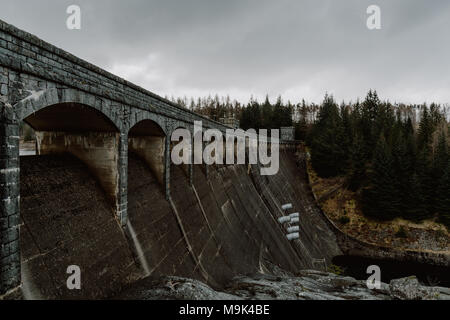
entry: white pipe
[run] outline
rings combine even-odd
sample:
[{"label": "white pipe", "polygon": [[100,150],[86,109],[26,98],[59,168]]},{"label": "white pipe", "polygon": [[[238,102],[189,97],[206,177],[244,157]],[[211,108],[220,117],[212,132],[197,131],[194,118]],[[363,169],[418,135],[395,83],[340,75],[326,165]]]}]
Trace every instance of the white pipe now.
[{"label": "white pipe", "polygon": [[291,219],[294,218],[298,218],[299,216],[299,212],[295,212],[297,213],[293,213],[289,215]]},{"label": "white pipe", "polygon": [[286,235],[288,236],[286,236],[289,241],[291,241],[299,238],[299,234],[298,232],[296,233],[290,233]]},{"label": "white pipe", "polygon": [[290,220],[292,219],[288,216],[284,216],[279,218],[278,217],[278,222],[282,224],[288,222],[292,221]]}]

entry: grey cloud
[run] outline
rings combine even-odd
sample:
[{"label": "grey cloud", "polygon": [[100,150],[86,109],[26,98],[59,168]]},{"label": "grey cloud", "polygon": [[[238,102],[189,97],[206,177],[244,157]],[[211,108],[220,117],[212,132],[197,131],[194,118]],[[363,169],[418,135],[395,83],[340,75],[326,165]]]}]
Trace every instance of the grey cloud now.
[{"label": "grey cloud", "polygon": [[[369,88],[376,88],[383,97],[394,101],[419,102],[435,100],[444,103],[450,101],[450,64],[447,59],[450,46],[447,35],[450,30],[450,2],[442,0],[427,1],[423,0],[342,0],[307,0],[255,1],[174,0],[156,1],[133,0],[127,1],[97,0],[59,1],[54,0],[28,1],[23,0],[7,1],[1,0],[0,18],[67,50],[93,63],[124,76],[129,80],[161,95],[202,95],[210,93],[229,94],[245,100],[252,94],[261,97],[268,93],[273,96],[280,94],[292,100],[306,99],[318,102],[326,91],[333,93],[337,99],[353,100],[364,95]],[[82,8],[83,22],[81,31],[70,31],[65,28],[66,7],[75,3]],[[366,8],[372,4],[380,5],[382,12],[382,30],[370,32],[366,27]]]}]

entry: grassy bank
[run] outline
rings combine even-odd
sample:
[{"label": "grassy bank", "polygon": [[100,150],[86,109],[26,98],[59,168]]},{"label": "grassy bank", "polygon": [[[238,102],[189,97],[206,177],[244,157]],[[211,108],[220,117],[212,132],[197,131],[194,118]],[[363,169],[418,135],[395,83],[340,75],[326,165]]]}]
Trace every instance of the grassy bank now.
[{"label": "grassy bank", "polygon": [[450,252],[450,234],[445,226],[432,220],[426,220],[421,223],[415,223],[399,218],[389,221],[381,222],[370,219],[363,215],[360,203],[360,194],[351,191],[346,188],[346,177],[320,178],[312,167],[310,160],[307,160],[307,169],[312,189],[322,209],[329,219],[333,221],[343,232],[365,242],[385,246],[399,248],[419,250],[427,250],[443,252]]}]

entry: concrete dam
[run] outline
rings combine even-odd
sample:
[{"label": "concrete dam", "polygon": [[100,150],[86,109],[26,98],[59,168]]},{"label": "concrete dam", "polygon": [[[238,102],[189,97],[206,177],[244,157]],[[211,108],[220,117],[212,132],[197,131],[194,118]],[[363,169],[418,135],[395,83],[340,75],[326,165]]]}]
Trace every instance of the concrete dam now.
[{"label": "concrete dam", "polygon": [[[171,171],[171,198],[168,202],[161,187],[145,160],[130,152],[128,170],[128,225],[123,230],[116,220],[105,193],[82,162],[70,155],[25,157],[21,159],[21,224],[22,278],[31,298],[105,298],[119,292],[130,283],[145,276],[174,275],[198,279],[219,289],[235,276],[263,272],[270,273],[273,266],[293,272],[315,268],[314,258],[326,258],[329,264],[332,257],[339,254],[334,236],[317,214],[305,187],[297,177],[301,174],[290,151],[285,151],[281,157],[282,169],[278,175],[265,179],[253,168],[242,165],[210,167],[207,176],[200,166],[194,168],[194,183],[190,186],[188,177],[182,166],[172,166]],[[285,232],[275,219],[284,214],[279,207],[289,201],[302,213],[300,221],[301,237],[293,244],[286,239]],[[68,290],[66,286],[66,267],[71,264],[80,265],[82,273],[82,290]]]},{"label": "concrete dam", "polygon": [[[20,293],[26,298],[72,299],[112,297],[133,282],[146,276],[173,275],[192,277],[219,289],[233,277],[258,272],[270,273],[275,267],[293,272],[307,268],[322,268],[316,261],[330,262],[333,257],[341,254],[334,234],[321,215],[305,178],[305,170],[297,161],[298,144],[287,141],[280,141],[280,171],[274,176],[260,176],[260,165],[174,165],[169,157],[173,148],[170,137],[176,129],[183,128],[193,132],[195,121],[201,121],[204,130],[215,129],[225,132],[229,127],[194,113],[107,72],[0,20],[0,296]],[[286,240],[286,231],[276,220],[284,214],[281,208],[284,203],[292,203],[294,210],[300,212],[300,239],[292,242]],[[37,142],[37,156],[20,157],[19,125],[23,120],[35,130]],[[67,284],[70,266],[79,266],[81,273],[81,290],[69,290]]]}]

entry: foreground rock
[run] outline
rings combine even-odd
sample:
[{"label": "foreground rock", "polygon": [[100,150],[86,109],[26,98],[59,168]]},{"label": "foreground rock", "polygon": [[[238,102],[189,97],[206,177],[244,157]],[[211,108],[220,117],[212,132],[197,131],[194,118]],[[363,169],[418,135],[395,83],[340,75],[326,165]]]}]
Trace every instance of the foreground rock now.
[{"label": "foreground rock", "polygon": [[447,296],[450,294],[450,290],[445,288],[431,287],[427,287],[421,286],[419,282],[416,277],[405,277],[407,278],[396,279],[391,281],[389,286],[392,296],[399,299],[410,300],[420,300],[418,299],[427,300],[438,299],[442,295]]},{"label": "foreground rock", "polygon": [[185,300],[269,300],[273,299],[282,300],[381,300],[404,299],[443,300],[450,300],[450,289],[437,287],[427,287],[420,285],[416,277],[411,277],[393,280],[388,284],[382,283],[381,288],[372,290],[367,288],[365,281],[357,280],[351,277],[339,276],[331,273],[309,270],[304,270],[296,276],[281,275],[277,276],[260,274],[252,277],[238,277],[233,280],[228,287],[221,291],[217,291],[197,280],[178,277],[146,278],[120,295],[117,299],[131,299],[154,300],[162,299]]}]

